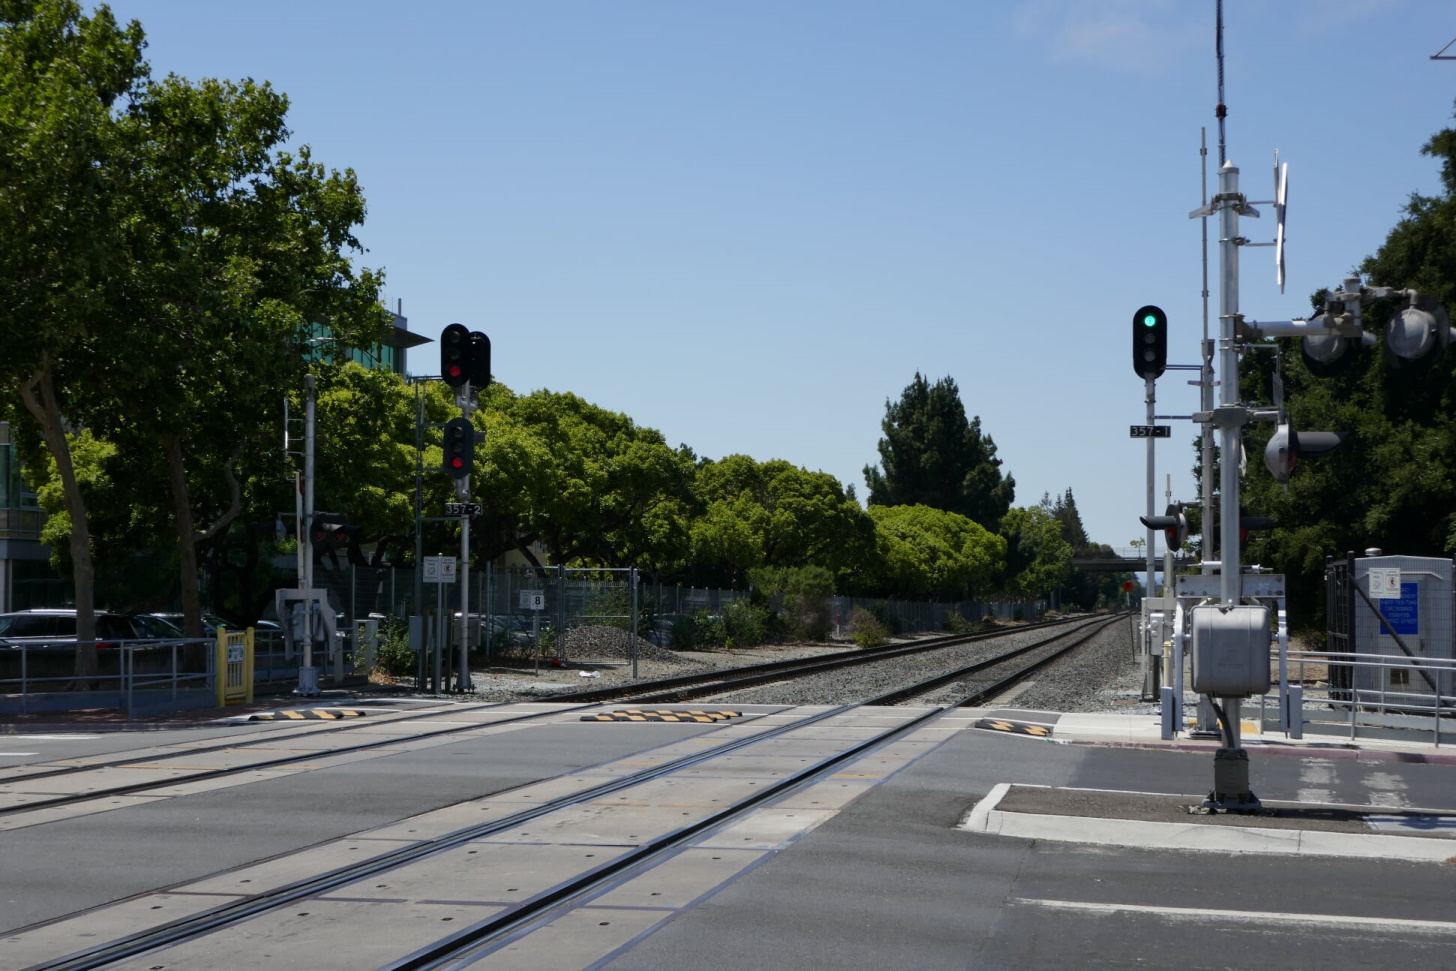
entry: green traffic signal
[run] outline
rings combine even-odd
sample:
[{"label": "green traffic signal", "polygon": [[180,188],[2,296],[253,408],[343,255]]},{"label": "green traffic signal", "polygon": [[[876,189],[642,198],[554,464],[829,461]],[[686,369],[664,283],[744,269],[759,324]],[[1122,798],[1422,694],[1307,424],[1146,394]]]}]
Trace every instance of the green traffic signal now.
[{"label": "green traffic signal", "polygon": [[1133,317],[1134,330],[1133,337],[1133,356],[1135,373],[1144,378],[1158,378],[1166,368],[1167,342],[1167,316],[1161,308],[1151,305],[1138,308]]}]

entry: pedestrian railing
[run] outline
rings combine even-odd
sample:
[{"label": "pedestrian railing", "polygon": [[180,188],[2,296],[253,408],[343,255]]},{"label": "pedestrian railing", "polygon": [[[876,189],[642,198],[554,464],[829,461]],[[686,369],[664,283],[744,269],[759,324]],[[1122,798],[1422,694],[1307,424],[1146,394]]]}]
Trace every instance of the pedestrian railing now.
[{"label": "pedestrian railing", "polygon": [[[1290,736],[1301,737],[1305,731],[1355,740],[1365,738],[1428,740],[1436,745],[1456,743],[1456,659],[1396,654],[1300,651],[1287,651],[1290,686],[1286,696],[1290,711]],[[1277,726],[1279,696],[1257,698],[1261,726],[1267,724],[1265,712],[1272,712]]]},{"label": "pedestrian railing", "polygon": [[83,676],[75,674],[75,640],[0,645],[0,711],[27,714],[49,711],[89,709],[117,709],[127,716],[212,704],[214,699],[214,660],[209,649],[210,639],[109,641],[97,650],[98,672]]}]

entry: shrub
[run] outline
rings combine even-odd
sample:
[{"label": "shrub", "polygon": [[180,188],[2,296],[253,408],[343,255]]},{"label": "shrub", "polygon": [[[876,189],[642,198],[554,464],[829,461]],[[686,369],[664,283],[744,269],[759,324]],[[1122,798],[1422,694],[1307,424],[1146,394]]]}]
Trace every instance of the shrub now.
[{"label": "shrub", "polygon": [[679,650],[703,650],[722,645],[724,641],[721,617],[709,614],[706,609],[699,609],[692,614],[681,618],[674,624],[671,633],[671,643],[673,648]]},{"label": "shrub", "polygon": [[392,617],[384,620],[380,626],[376,666],[386,674],[393,676],[407,675],[414,673],[416,662],[416,652],[409,647],[408,624],[403,619]]},{"label": "shrub", "polygon": [[981,625],[967,619],[957,611],[951,611],[947,617],[944,627],[948,632],[960,634],[977,632]]},{"label": "shrub", "polygon": [[829,599],[835,591],[834,575],[828,570],[817,565],[797,568],[781,567],[762,567],[749,572],[749,578],[755,589],[762,592],[774,609],[771,620],[777,619],[785,636],[798,640],[826,640],[832,627]]},{"label": "shrub", "polygon": [[873,613],[861,606],[855,606],[852,610],[848,627],[849,632],[856,645],[862,648],[876,647],[887,642],[890,632]]},{"label": "shrub", "polygon": [[766,607],[746,601],[736,601],[724,607],[721,616],[723,639],[722,643],[726,646],[746,647],[760,645],[767,640],[771,628],[772,614]]},{"label": "shrub", "polygon": [[726,605],[720,614],[711,614],[705,609],[700,609],[689,616],[680,619],[673,627],[671,633],[671,646],[678,650],[704,650],[722,647],[748,647],[764,643],[771,635],[773,615],[765,606],[741,600]]}]

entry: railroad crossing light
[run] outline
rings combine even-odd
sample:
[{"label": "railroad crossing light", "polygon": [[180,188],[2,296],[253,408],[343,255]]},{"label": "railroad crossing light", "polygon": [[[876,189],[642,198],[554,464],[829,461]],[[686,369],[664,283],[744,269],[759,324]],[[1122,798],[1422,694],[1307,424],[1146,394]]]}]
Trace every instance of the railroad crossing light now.
[{"label": "railroad crossing light", "polygon": [[1385,330],[1385,345],[1394,366],[1399,367],[1401,361],[1437,360],[1451,341],[1451,330],[1446,310],[1432,298],[1425,295],[1414,295],[1406,308],[1399,311],[1387,322]]},{"label": "railroad crossing light", "polygon": [[1167,316],[1161,308],[1149,304],[1137,310],[1133,317],[1133,358],[1135,372],[1144,379],[1158,377],[1165,371],[1167,352]]},{"label": "railroad crossing light", "polygon": [[452,323],[445,328],[440,339],[441,365],[441,374],[444,381],[452,388],[460,388],[470,380],[469,359],[470,331],[460,323]]},{"label": "railroad crossing light", "polygon": [[1177,503],[1168,505],[1163,516],[1140,516],[1140,520],[1146,528],[1163,530],[1167,549],[1179,551],[1187,541],[1189,529],[1187,518]]},{"label": "railroad crossing light", "polygon": [[475,436],[474,428],[469,420],[463,417],[457,417],[446,423],[444,433],[443,458],[444,469],[449,476],[456,479],[462,479],[470,474],[473,463]]},{"label": "railroad crossing light", "polygon": [[[1317,377],[1330,377],[1344,370],[1356,357],[1351,351],[1356,339],[1332,333],[1305,336],[1301,342],[1301,356],[1307,368]],[[1309,322],[1313,326],[1330,326],[1333,321],[1332,314],[1344,313],[1344,303],[1332,302]]]},{"label": "railroad crossing light", "polygon": [[491,377],[491,345],[489,337],[484,333],[476,331],[469,334],[469,346],[467,354],[467,373],[470,385],[476,390],[483,390],[489,385]]},{"label": "railroad crossing light", "polygon": [[1265,448],[1265,464],[1277,482],[1287,485],[1298,458],[1319,458],[1329,453],[1343,441],[1347,432],[1296,432],[1289,422],[1280,422]]}]

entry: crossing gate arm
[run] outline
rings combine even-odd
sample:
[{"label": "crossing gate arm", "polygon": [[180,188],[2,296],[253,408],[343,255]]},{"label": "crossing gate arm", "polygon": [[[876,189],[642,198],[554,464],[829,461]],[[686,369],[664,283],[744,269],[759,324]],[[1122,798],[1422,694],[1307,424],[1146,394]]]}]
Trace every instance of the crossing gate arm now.
[{"label": "crossing gate arm", "polygon": [[220,708],[233,703],[249,703],[253,700],[254,684],[254,629],[250,627],[243,631],[229,631],[220,627],[217,633],[215,670],[216,672],[217,704]]}]

